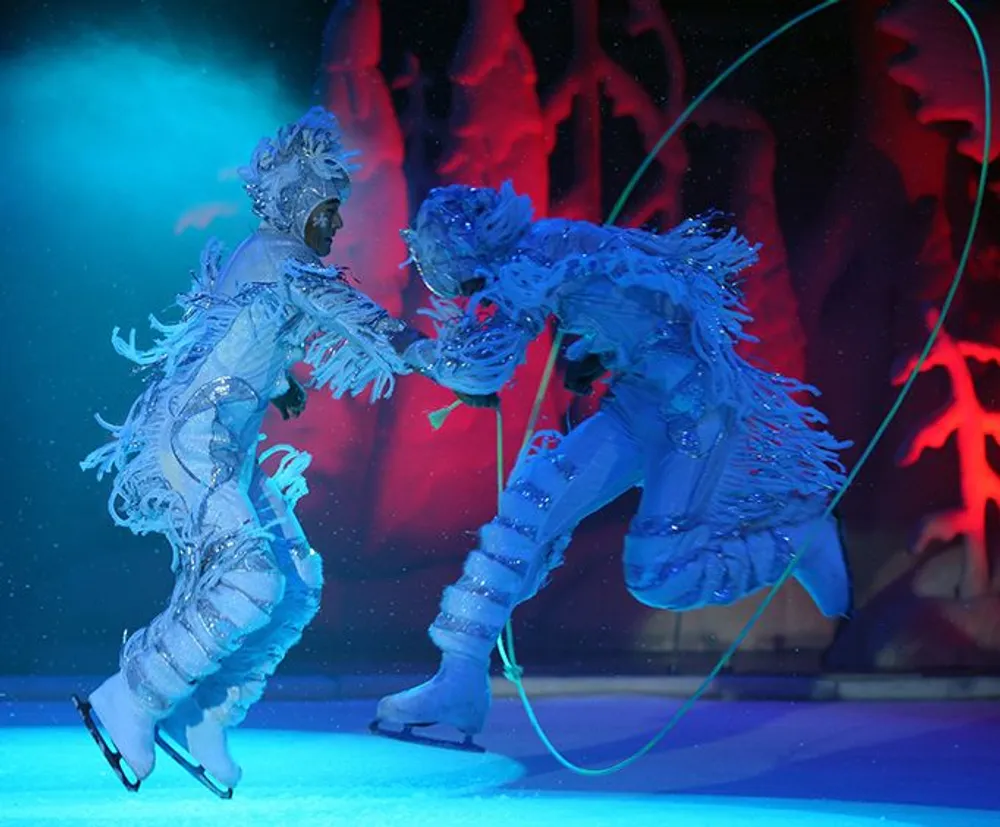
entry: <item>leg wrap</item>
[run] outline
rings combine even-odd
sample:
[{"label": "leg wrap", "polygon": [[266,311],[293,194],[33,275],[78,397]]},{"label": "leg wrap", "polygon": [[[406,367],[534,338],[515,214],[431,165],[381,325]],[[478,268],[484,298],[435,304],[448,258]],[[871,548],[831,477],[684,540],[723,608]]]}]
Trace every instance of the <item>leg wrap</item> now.
[{"label": "leg wrap", "polygon": [[300,641],[304,631],[318,612],[323,581],[321,556],[311,548],[279,542],[274,547],[279,564],[286,577],[285,597],[276,608],[268,625],[248,637],[239,650],[223,662],[222,669],[208,680],[198,693],[199,705],[208,710],[227,727],[237,726],[243,722],[251,706],[263,696],[268,680],[272,677],[290,649]]},{"label": "leg wrap", "polygon": [[551,539],[549,524],[553,505],[576,473],[562,454],[552,453],[520,461],[514,471],[514,480],[504,492],[499,516],[480,530],[480,545],[467,557],[461,578],[444,592],[440,612],[430,629],[431,638],[439,648],[479,659],[487,658],[515,606],[535,595],[542,586],[549,571],[561,564],[562,554],[569,542],[569,534]]},{"label": "leg wrap", "polygon": [[468,556],[460,581],[445,590],[440,613],[430,629],[431,638],[441,650],[486,661],[514,607],[534,596],[543,585],[549,572],[561,564],[563,555],[578,522],[633,486],[641,474],[641,453],[618,419],[599,412],[563,438],[544,434],[537,435],[532,447],[522,453],[511,474],[511,480],[501,498],[498,517],[481,529],[479,547]]},{"label": "leg wrap", "polygon": [[745,536],[713,536],[708,526],[692,526],[676,519],[644,517],[634,520],[625,544],[624,564],[626,584],[631,594],[642,603],[655,608],[684,611],[711,605],[728,605],[777,580],[791,559],[791,551],[786,540],[768,530]]},{"label": "leg wrap", "polygon": [[309,545],[304,533],[293,512],[294,501],[284,494],[276,482],[259,473],[251,484],[252,500],[261,524],[273,533],[271,548],[278,567],[285,579],[284,597],[273,613],[269,623],[248,637],[239,650],[223,662],[221,670],[206,682],[198,694],[198,703],[227,727],[242,723],[250,707],[262,697],[268,679],[274,674],[289,650],[299,642],[305,629],[313,620],[319,609],[323,584],[322,558]]},{"label": "leg wrap", "polygon": [[236,537],[215,544],[206,550],[200,570],[182,572],[169,607],[147,627],[135,633],[124,646],[121,657],[121,667],[130,688],[141,703],[158,717],[166,717],[179,702],[190,695],[201,681],[218,670],[220,662],[237,649],[248,635],[267,624],[284,591],[284,579],[266,542],[254,536]]},{"label": "leg wrap", "polygon": [[441,603],[441,610],[430,629],[431,638],[439,648],[477,659],[487,658],[515,606],[537,593],[549,571],[561,562],[561,554],[568,543],[568,537],[541,547],[527,539],[522,533],[505,525],[501,517],[481,529],[481,546],[469,555],[464,565],[462,577],[453,585],[446,588]]}]

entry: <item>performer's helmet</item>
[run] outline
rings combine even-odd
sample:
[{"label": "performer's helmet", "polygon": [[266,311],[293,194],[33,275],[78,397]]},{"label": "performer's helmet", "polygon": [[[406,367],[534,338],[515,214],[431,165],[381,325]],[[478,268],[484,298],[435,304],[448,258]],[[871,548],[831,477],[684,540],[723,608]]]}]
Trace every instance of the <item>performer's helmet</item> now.
[{"label": "performer's helmet", "polygon": [[281,128],[274,139],[268,137],[261,140],[254,152],[250,164],[238,171],[252,202],[252,211],[273,229],[304,239],[306,223],[314,209],[321,203],[335,199],[343,204],[351,193],[351,175],[358,167],[348,161],[359,153],[344,151],[338,122],[335,116],[320,107],[314,107],[297,121]]},{"label": "performer's helmet", "polygon": [[452,185],[432,190],[422,204],[410,229],[400,232],[426,286],[435,294],[444,298],[454,298],[463,294],[463,284],[480,277],[478,271],[501,263],[513,255],[530,227],[533,209],[529,197],[516,195],[510,182],[506,180],[499,190],[458,185]]}]

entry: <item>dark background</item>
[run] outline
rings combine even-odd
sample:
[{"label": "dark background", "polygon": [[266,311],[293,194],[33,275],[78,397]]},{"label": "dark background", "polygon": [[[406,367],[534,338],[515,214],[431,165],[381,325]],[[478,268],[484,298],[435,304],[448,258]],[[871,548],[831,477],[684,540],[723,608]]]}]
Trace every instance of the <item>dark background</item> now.
[{"label": "dark background", "polygon": [[[90,416],[120,420],[140,385],[106,343],[112,325],[143,329],[148,312],[161,313],[180,290],[209,233],[235,241],[252,226],[236,185],[218,172],[245,160],[259,136],[314,102],[330,105],[367,153],[365,94],[382,82],[406,156],[369,152],[374,177],[360,181],[344,255],[377,297],[410,317],[423,302],[419,285],[403,282],[377,250],[395,238],[386,204],[402,210],[400,225],[430,185],[450,179],[444,161],[457,156],[488,184],[508,175],[527,188],[550,176],[539,212],[568,213],[566,197],[586,185],[575,216],[601,221],[644,155],[640,131],[603,90],[596,123],[575,113],[554,126],[554,145],[541,147],[542,118],[505,100],[525,91],[484,80],[477,106],[460,105],[451,72],[471,12],[467,2],[359,2],[354,9],[382,15],[378,44],[357,36],[347,54],[382,51],[376,67],[363,78],[342,61],[332,69],[325,31],[336,2],[129,2],[67,2],[16,6],[2,35],[3,83],[12,94],[2,140],[6,180],[0,250],[7,264],[0,333],[9,403],[2,410],[7,492],[0,515],[0,674],[104,672],[112,666],[123,629],[135,629],[157,612],[171,585],[165,543],[113,528],[104,507],[108,486],[80,473],[76,463],[103,438]],[[924,302],[941,302],[968,225],[976,163],[960,142],[969,132],[967,90],[979,86],[960,24],[946,73],[934,61],[947,32],[926,0],[892,4],[915,32],[904,40],[878,24],[880,2],[843,2],[772,45],[725,84],[719,95],[735,107],[695,121],[676,141],[679,176],[660,165],[642,182],[635,201],[664,197],[650,224],[715,205],[732,211],[743,230],[781,254],[747,291],[764,357],[820,387],[834,433],[856,442],[845,458],[853,465],[893,401],[892,371],[922,344]],[[317,459],[299,514],[326,563],[328,585],[321,615],[287,661],[289,671],[389,670],[434,656],[424,636],[443,585],[453,580],[475,531],[493,509],[492,422],[463,411],[431,444],[422,415],[448,399],[405,382],[398,397],[371,410],[361,402],[312,402],[302,423],[270,426],[268,435],[306,446]],[[961,459],[954,438],[910,469],[898,467],[897,453],[927,414],[948,401],[949,384],[941,373],[923,379],[842,505],[859,609],[849,623],[822,620],[794,582],[784,588],[732,665],[738,670],[993,670],[996,663],[998,608],[990,568],[977,580],[969,574],[970,547],[963,534],[913,554],[914,534],[925,516],[958,507],[976,531],[994,480],[987,455]],[[652,612],[632,602],[620,581],[620,540],[635,500],[629,495],[585,523],[552,585],[517,614],[520,651],[536,671],[703,671],[735,635],[759,601],[682,616]],[[662,125],[739,54],[808,3],[663,2],[685,70],[686,100],[671,100],[663,44],[654,34],[630,35],[627,0],[527,2],[516,23],[538,73],[534,107],[551,99],[567,75],[598,96],[572,22],[595,6],[603,52],[643,89],[644,107],[663,107]],[[996,193],[989,195],[969,278],[948,323],[952,336],[986,343],[998,340]],[[996,365],[974,365],[968,374],[986,411],[996,399]],[[230,205],[205,226],[178,231],[177,217],[202,204]],[[527,142],[478,154],[473,141],[505,134],[514,124]],[[555,391],[543,426],[585,414]],[[969,3],[989,42],[997,44],[996,17]],[[991,562],[995,544],[991,505],[982,542]],[[961,421],[983,431],[985,414],[966,406]],[[535,388],[526,376],[515,402],[525,409]],[[600,146],[596,165],[582,156],[587,135]],[[931,99],[948,117],[930,117],[922,107]],[[515,443],[524,411],[514,416],[508,442]]]}]

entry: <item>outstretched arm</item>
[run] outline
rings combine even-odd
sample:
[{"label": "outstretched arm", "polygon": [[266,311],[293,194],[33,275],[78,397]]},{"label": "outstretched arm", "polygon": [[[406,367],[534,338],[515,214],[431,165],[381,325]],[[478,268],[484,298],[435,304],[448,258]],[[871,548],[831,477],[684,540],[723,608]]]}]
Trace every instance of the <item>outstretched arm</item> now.
[{"label": "outstretched arm", "polygon": [[314,387],[328,386],[336,399],[347,393],[355,397],[371,384],[371,401],[391,395],[395,384],[395,376],[410,373],[412,369],[394,348],[394,338],[407,330],[408,326],[390,314],[349,283],[337,270],[291,261],[287,265],[283,283],[289,303],[303,314],[308,321],[310,334],[306,345],[305,362],[311,366]]},{"label": "outstretched arm", "polygon": [[436,301],[433,310],[422,311],[434,319],[437,334],[435,338],[420,337],[409,343],[403,352],[403,359],[410,368],[455,391],[463,400],[478,405],[477,397],[488,397],[497,393],[511,378],[517,366],[525,360],[527,346],[543,329],[544,319],[524,313],[517,321],[498,309],[489,318],[479,319],[473,311],[463,312],[455,305]]}]

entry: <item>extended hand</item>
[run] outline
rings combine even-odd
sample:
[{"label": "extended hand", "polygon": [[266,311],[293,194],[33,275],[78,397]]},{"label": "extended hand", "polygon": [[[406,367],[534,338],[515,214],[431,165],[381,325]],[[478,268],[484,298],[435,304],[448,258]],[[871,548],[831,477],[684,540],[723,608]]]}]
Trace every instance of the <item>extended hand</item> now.
[{"label": "extended hand", "polygon": [[454,392],[457,398],[464,404],[470,407],[477,408],[499,408],[500,404],[499,396],[495,393],[486,395],[468,394],[457,391]]},{"label": "extended hand", "polygon": [[305,390],[292,374],[288,373],[286,377],[289,385],[288,390],[280,396],[274,398],[270,401],[279,411],[283,420],[300,416],[305,410],[307,395]]},{"label": "extended hand", "polygon": [[417,341],[427,338],[425,335],[411,326],[407,325],[405,328],[397,333],[390,335],[389,340],[393,349],[398,355],[402,356],[411,345]]}]

